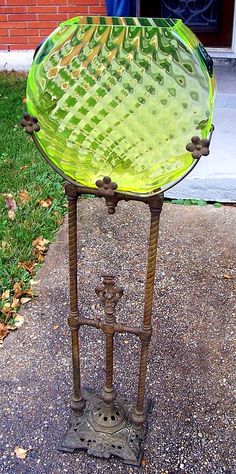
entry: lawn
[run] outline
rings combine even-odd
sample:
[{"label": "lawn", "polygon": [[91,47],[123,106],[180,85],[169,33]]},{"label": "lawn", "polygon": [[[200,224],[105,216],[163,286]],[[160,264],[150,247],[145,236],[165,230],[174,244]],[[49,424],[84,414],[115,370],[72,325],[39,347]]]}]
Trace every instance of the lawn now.
[{"label": "lawn", "polygon": [[38,152],[30,138],[24,131],[19,123],[23,113],[26,109],[25,98],[26,76],[14,73],[0,73],[0,217],[0,319],[11,323],[21,304],[25,302],[32,296],[31,281],[43,260],[49,244],[53,239],[56,231],[61,223],[66,212],[66,206],[63,189],[63,180],[51,169]]}]

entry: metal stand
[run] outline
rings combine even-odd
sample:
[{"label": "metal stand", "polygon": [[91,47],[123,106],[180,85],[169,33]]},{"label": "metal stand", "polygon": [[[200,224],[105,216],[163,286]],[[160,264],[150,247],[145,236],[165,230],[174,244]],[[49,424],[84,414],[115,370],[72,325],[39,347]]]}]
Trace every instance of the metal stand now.
[{"label": "metal stand", "polygon": [[[142,458],[141,442],[145,438],[146,428],[146,421],[149,405],[145,399],[145,388],[147,368],[148,352],[152,331],[152,308],[158,237],[160,215],[163,203],[163,193],[147,197],[117,193],[117,185],[107,176],[96,182],[97,189],[80,186],[73,184],[66,184],[65,191],[68,199],[69,223],[69,261],[70,283],[70,313],[68,321],[71,331],[73,375],[73,394],[71,400],[71,407],[73,412],[70,429],[65,435],[58,449],[71,452],[78,448],[86,449],[88,453],[100,457],[108,458],[112,455],[118,456],[126,463],[139,466]],[[109,214],[114,214],[116,206],[120,200],[134,200],[141,201],[149,205],[151,216],[147,272],[143,323],[138,327],[132,327],[116,323],[115,308],[124,291],[116,286],[114,276],[110,275],[105,275],[101,286],[95,290],[103,306],[105,314],[105,320],[84,318],[78,314],[77,295],[77,199],[80,194],[93,194],[98,197],[104,197],[107,205]],[[137,400],[135,406],[123,397],[116,398],[116,393],[113,387],[113,340],[115,333],[128,333],[137,335],[141,342],[141,351]],[[106,379],[101,396],[92,392],[81,392],[80,371],[79,328],[86,325],[100,329],[104,332],[106,341]],[[214,129],[212,124],[209,139],[194,136],[186,146],[186,150],[191,153],[196,165],[200,158],[209,154],[209,149]],[[25,113],[21,123],[27,133],[31,134],[35,144],[43,156],[59,173],[63,175],[61,171],[53,165],[39,144],[34,134],[40,130],[37,118]],[[188,175],[189,170],[181,179]]]},{"label": "metal stand", "polygon": [[[96,183],[98,189],[82,188],[72,184],[66,184],[65,191],[67,196],[69,209],[69,259],[70,281],[70,313],[68,321],[71,331],[73,375],[73,394],[71,400],[71,407],[73,412],[70,429],[64,436],[59,450],[72,452],[76,449],[86,449],[88,453],[100,457],[108,458],[112,455],[118,456],[126,463],[139,466],[142,458],[141,442],[145,439],[146,429],[146,418],[150,403],[145,402],[145,387],[147,367],[148,352],[152,331],[151,319],[156,262],[159,222],[163,201],[163,194],[148,197],[134,196],[119,193],[115,191],[117,187],[116,183],[112,183],[108,176]],[[77,299],[77,202],[78,196],[85,193],[94,194],[99,197],[104,197],[110,214],[114,214],[117,203],[121,200],[139,200],[148,204],[151,212],[151,217],[144,313],[143,323],[138,327],[132,327],[116,323],[115,308],[124,291],[115,285],[115,278],[111,275],[104,275],[101,286],[95,289],[97,295],[104,309],[105,315],[104,320],[83,318],[78,314]],[[137,400],[135,405],[122,396],[117,398],[113,385],[113,340],[115,333],[128,333],[137,335],[141,342],[141,352]],[[100,329],[104,332],[106,341],[106,379],[101,396],[94,392],[81,392],[80,367],[79,328],[86,325]]]}]

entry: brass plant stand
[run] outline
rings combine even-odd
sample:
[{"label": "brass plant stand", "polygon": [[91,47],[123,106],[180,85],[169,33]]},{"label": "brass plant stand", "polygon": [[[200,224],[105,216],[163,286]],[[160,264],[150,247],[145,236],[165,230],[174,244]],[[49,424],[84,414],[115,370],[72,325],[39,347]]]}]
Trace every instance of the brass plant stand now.
[{"label": "brass plant stand", "polygon": [[[73,377],[73,394],[71,400],[72,415],[71,426],[64,436],[59,447],[61,451],[72,452],[76,449],[83,449],[94,456],[108,458],[112,455],[118,456],[127,464],[139,466],[142,458],[142,451],[141,444],[146,434],[146,421],[150,403],[145,398],[145,387],[147,368],[148,351],[152,333],[152,309],[156,263],[159,223],[163,202],[163,194],[158,190],[154,190],[155,194],[148,197],[140,195],[119,193],[117,184],[111,181],[110,177],[106,176],[101,180],[96,181],[97,188],[91,188],[78,185],[74,183],[66,184],[65,191],[68,201],[69,241],[70,312],[68,322],[71,330]],[[104,309],[105,316],[104,320],[83,318],[78,311],[77,274],[77,200],[83,194],[92,194],[105,199],[109,214],[114,214],[117,204],[122,200],[128,201],[133,200],[144,202],[149,206],[151,216],[150,223],[150,230],[143,320],[141,326],[133,327],[116,323],[115,308],[123,293],[122,289],[116,286],[114,275],[104,275],[101,286],[95,289],[97,295]],[[137,335],[141,342],[141,351],[137,399],[135,405],[123,396],[119,396],[116,400],[116,393],[113,386],[113,341],[115,333],[127,333]],[[106,347],[106,379],[101,395],[95,392],[81,391],[80,363],[79,332],[80,326],[90,326],[101,330],[105,333]],[[197,136],[192,137],[191,142],[187,144],[186,149],[191,153],[196,165],[200,158],[209,154],[210,143],[214,129],[213,125],[208,139],[202,139]],[[39,131],[38,119],[26,113],[21,122],[27,133],[31,134],[35,144],[46,160],[50,162],[46,154],[35,139],[35,132]],[[182,179],[189,173],[188,171]]]},{"label": "brass plant stand", "polygon": [[[96,182],[98,189],[93,189],[81,187],[71,184],[66,184],[65,190],[68,201],[69,225],[69,262],[70,284],[70,313],[68,321],[71,331],[73,375],[73,394],[71,400],[71,407],[73,412],[70,429],[64,436],[59,449],[63,451],[72,452],[76,449],[86,449],[88,453],[100,457],[108,458],[112,455],[119,456],[126,464],[140,465],[142,457],[141,443],[145,437],[146,428],[145,423],[149,406],[149,402],[145,402],[145,386],[147,367],[148,350],[152,332],[152,308],[158,237],[159,222],[163,201],[163,194],[156,195],[149,197],[132,196],[116,192],[117,185],[108,177]],[[116,206],[120,200],[139,200],[149,205],[151,216],[144,312],[144,316],[141,326],[132,327],[116,323],[115,308],[124,291],[115,285],[115,278],[111,275],[104,275],[101,286],[95,289],[97,295],[104,309],[105,315],[105,320],[84,318],[78,313],[77,298],[77,201],[79,196],[86,193],[94,194],[99,197],[104,197],[110,214],[114,214]],[[116,394],[113,384],[113,341],[115,333],[128,333],[137,335],[141,342],[141,351],[137,399],[134,405],[123,396],[116,398]],[[94,392],[81,392],[79,332],[80,327],[85,325],[94,327],[103,331],[105,335],[106,345],[106,380],[101,396]]]}]

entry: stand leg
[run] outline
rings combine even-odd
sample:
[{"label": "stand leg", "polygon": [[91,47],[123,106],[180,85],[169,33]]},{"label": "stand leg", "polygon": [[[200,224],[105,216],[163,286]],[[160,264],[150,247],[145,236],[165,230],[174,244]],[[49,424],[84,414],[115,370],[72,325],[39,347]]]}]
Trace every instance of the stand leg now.
[{"label": "stand leg", "polygon": [[70,313],[68,321],[71,331],[72,355],[73,377],[73,394],[71,400],[71,407],[74,413],[79,416],[82,414],[85,406],[85,401],[81,393],[80,374],[80,365],[79,342],[79,326],[78,322],[79,316],[78,312],[77,299],[78,296],[77,291],[77,200],[78,196],[76,186],[67,184],[65,190],[68,201],[68,214],[69,236],[69,268],[70,290]]},{"label": "stand leg", "polygon": [[147,368],[148,351],[152,332],[152,326],[151,322],[152,316],[152,310],[156,264],[157,248],[159,229],[160,214],[162,209],[163,200],[163,196],[154,196],[149,199],[149,204],[151,215],[150,231],[149,242],[148,259],[146,283],[144,311],[144,316],[142,326],[142,332],[140,336],[141,340],[141,353],[139,375],[138,393],[136,405],[131,417],[133,423],[136,428],[140,428],[145,420],[146,416],[144,408],[145,387]]}]

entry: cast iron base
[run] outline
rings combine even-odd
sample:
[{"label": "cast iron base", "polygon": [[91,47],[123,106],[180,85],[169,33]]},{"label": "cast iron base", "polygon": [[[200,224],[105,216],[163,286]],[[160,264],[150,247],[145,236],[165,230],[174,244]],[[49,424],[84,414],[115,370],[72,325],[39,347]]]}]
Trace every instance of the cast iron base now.
[{"label": "cast iron base", "polygon": [[[122,405],[125,413],[125,422],[120,429],[114,433],[101,432],[94,429],[90,422],[92,412],[99,402],[102,404],[101,397],[95,393],[87,391],[83,394],[86,400],[86,407],[82,416],[78,416],[72,415],[71,424],[69,429],[65,434],[58,449],[64,452],[73,452],[77,449],[82,449],[87,450],[87,453],[94,456],[108,459],[112,455],[119,457],[127,464],[140,466],[143,455],[143,451],[141,448],[141,444],[146,435],[147,428],[145,425],[140,429],[134,429],[130,420],[130,415],[133,405],[125,398],[119,398],[118,403]],[[145,407],[146,413],[150,410],[151,404],[148,400]]]}]

